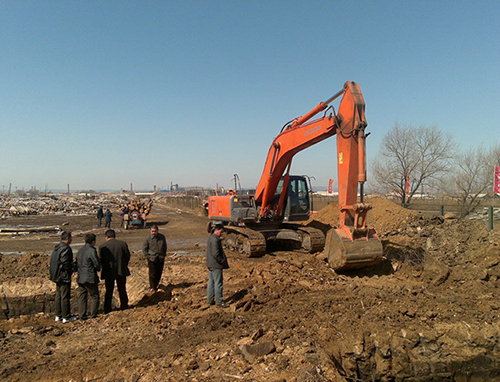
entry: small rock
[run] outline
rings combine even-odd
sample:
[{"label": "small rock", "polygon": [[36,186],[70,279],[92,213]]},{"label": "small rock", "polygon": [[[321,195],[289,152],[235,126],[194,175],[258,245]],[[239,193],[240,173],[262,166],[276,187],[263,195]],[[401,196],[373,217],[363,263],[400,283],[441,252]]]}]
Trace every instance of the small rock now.
[{"label": "small rock", "polygon": [[199,368],[199,366],[196,360],[194,359],[193,359],[186,365],[186,369],[189,370],[195,370]]},{"label": "small rock", "polygon": [[310,288],[312,287],[312,283],[306,280],[300,280],[298,283],[302,286],[306,288]]},{"label": "small rock", "polygon": [[255,341],[263,336],[264,332],[265,331],[261,328],[259,328],[251,337],[252,340]]},{"label": "small rock", "polygon": [[457,219],[457,215],[453,213],[449,212],[447,213],[445,213],[443,217],[446,220],[452,220]]},{"label": "small rock", "polygon": [[257,358],[262,357],[271,353],[275,351],[276,349],[275,345],[271,342],[263,342],[263,343],[252,345],[240,345],[240,349],[244,357],[248,362],[253,363]]}]

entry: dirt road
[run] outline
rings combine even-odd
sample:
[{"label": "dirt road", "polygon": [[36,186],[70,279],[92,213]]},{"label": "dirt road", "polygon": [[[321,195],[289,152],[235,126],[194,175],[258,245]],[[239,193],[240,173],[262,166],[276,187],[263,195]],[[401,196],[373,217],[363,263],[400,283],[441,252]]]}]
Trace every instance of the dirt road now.
[{"label": "dirt road", "polygon": [[[0,293],[4,315],[15,315],[25,308],[35,314],[0,321],[0,379],[8,381],[327,381],[486,381],[500,379],[499,322],[500,296],[500,252],[498,231],[490,232],[477,223],[421,217],[386,201],[374,201],[373,222],[381,235],[388,260],[378,267],[361,272],[339,275],[329,268],[322,254],[311,255],[282,252],[269,253],[258,260],[227,252],[231,268],[225,274],[225,297],[232,306],[227,309],[206,306],[204,293],[207,272],[204,264],[206,218],[156,205],[149,220],[159,223],[170,245],[160,293],[147,294],[147,269],[139,249],[147,230],[118,230],[117,237],[128,242],[133,252],[128,287],[132,308],[100,316],[96,319],[68,324],[54,323],[52,314],[53,284],[47,280],[49,253],[58,237],[47,235],[0,239],[0,252],[5,253],[0,259]],[[99,244],[103,242],[104,229],[96,229],[94,217],[35,217],[16,221],[16,224],[61,224],[75,232],[74,249],[78,249],[85,232],[97,232]],[[329,206],[315,216],[315,222],[334,223],[334,206]]]}]

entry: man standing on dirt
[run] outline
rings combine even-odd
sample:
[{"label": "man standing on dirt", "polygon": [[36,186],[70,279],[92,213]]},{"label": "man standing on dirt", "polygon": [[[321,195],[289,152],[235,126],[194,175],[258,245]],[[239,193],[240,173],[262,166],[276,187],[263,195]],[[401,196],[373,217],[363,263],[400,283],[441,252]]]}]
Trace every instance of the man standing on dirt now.
[{"label": "man standing on dirt", "polygon": [[101,227],[102,226],[102,222],[103,216],[104,216],[102,207],[99,207],[98,212],[97,210],[98,227]]},{"label": "man standing on dirt", "polygon": [[115,231],[110,229],[106,231],[106,243],[101,245],[99,251],[102,268],[101,275],[101,279],[105,281],[105,287],[106,289],[104,301],[104,313],[106,314],[112,311],[112,302],[114,286],[116,282],[120,300],[120,310],[128,309],[128,298],[126,290],[126,277],[130,275],[128,266],[130,259],[130,252],[127,244],[123,241],[117,240]]},{"label": "man standing on dirt", "polygon": [[150,233],[143,243],[143,253],[146,258],[148,263],[150,290],[156,292],[160,282],[163,270],[165,257],[167,252],[167,244],[165,236],[160,233],[157,225],[152,225],[150,228]]},{"label": "man standing on dirt", "polygon": [[208,270],[207,301],[210,306],[215,304],[220,307],[226,307],[230,306],[223,300],[223,269],[228,269],[229,267],[227,259],[222,246],[221,237],[225,227],[220,223],[216,223],[213,232],[208,239],[206,263]]},{"label": "man standing on dirt", "polygon": [[112,214],[110,210],[108,208],[104,214],[105,222],[105,226],[106,228],[110,228],[111,223],[112,219]]},{"label": "man standing on dirt", "polygon": [[[85,245],[77,252],[77,265],[78,273],[77,282],[79,286],[78,306],[80,319],[85,320],[88,318],[96,318],[99,304],[99,294],[98,287],[99,279],[97,273],[100,269],[100,264],[95,246],[96,242],[96,235],[91,233],[90,233],[85,236]],[[90,310],[87,306],[88,295],[90,295]]]},{"label": "man standing on dirt", "polygon": [[61,235],[61,241],[55,247],[51,255],[50,264],[50,280],[56,283],[55,306],[55,322],[61,321],[64,323],[73,322],[75,318],[71,316],[70,302],[71,288],[71,278],[73,271],[73,253],[70,245],[72,241],[72,236],[70,231],[64,231]]}]

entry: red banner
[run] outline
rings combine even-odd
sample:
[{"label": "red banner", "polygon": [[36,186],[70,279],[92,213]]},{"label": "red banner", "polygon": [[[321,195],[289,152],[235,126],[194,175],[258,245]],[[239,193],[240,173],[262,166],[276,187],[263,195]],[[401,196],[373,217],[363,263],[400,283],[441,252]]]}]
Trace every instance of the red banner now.
[{"label": "red banner", "polygon": [[408,172],[406,182],[406,188],[405,193],[408,194],[409,194],[410,188],[410,176]]},{"label": "red banner", "polygon": [[331,194],[333,191],[332,189],[333,181],[332,179],[329,179],[328,192],[329,193]]},{"label": "red banner", "polygon": [[500,194],[500,166],[495,166],[494,186],[494,191],[495,193]]}]

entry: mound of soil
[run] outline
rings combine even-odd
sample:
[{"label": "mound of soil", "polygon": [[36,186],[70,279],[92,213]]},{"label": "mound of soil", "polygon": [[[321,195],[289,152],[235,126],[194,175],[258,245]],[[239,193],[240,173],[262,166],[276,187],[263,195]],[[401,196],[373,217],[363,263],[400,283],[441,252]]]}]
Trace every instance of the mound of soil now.
[{"label": "mound of soil", "polygon": [[[419,217],[419,212],[403,208],[389,200],[378,198],[371,198],[366,201],[373,208],[368,212],[367,219],[368,226],[373,226],[379,235],[383,235],[396,229],[404,223],[409,222]],[[339,217],[339,206],[335,203],[331,203],[316,213],[308,220],[307,224],[317,222],[334,227],[338,225]]]}]

